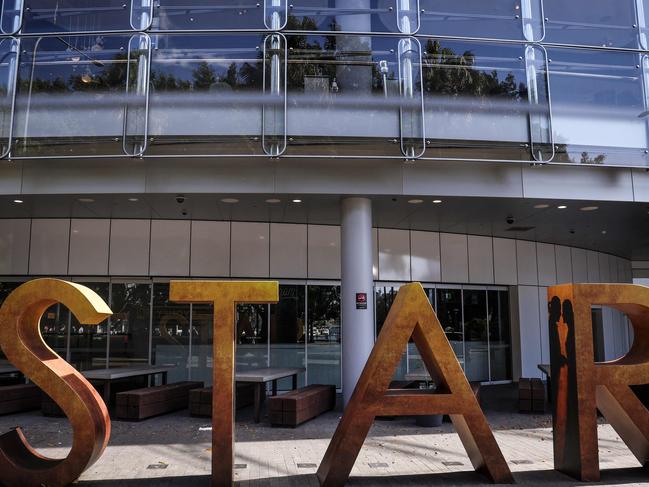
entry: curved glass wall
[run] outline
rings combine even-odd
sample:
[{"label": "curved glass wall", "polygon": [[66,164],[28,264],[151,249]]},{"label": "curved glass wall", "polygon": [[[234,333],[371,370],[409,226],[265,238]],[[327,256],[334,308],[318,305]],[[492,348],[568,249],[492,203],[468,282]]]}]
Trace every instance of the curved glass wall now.
[{"label": "curved glass wall", "polygon": [[637,49],[639,47],[640,33],[636,10],[643,7],[643,0],[620,0],[612,1],[572,0],[568,2],[561,0],[543,0],[545,15],[545,41],[551,43]]},{"label": "curved glass wall", "polygon": [[31,34],[68,33],[93,33],[135,30],[141,31],[151,28],[153,5],[153,0],[24,0],[25,5],[22,32]]},{"label": "curved glass wall", "polygon": [[602,2],[539,0],[450,1],[446,0],[300,0],[229,1],[183,0],[5,0],[1,3],[0,38],[0,158],[197,157],[389,158],[399,160],[483,160],[509,162],[598,164],[647,167],[647,116],[649,108],[649,45],[648,36],[649,0]]},{"label": "curved glass wall", "polygon": [[210,31],[223,30],[230,31],[253,30],[281,30],[287,26],[287,0],[230,0],[221,2],[210,0],[159,0],[155,11],[154,28],[161,31],[172,31],[176,30],[189,31]]},{"label": "curved glass wall", "polygon": [[288,35],[287,110],[288,155],[352,157],[356,156],[383,157],[419,157],[424,151],[423,105],[421,75],[421,55],[419,42],[413,38],[401,39],[392,37]]},{"label": "curved glass wall", "polygon": [[208,155],[278,155],[285,151],[285,108],[286,41],[282,35],[216,35],[155,35],[150,78],[150,95],[149,124],[150,148],[147,154]]},{"label": "curved glass wall", "polygon": [[649,115],[647,88],[647,65],[644,57],[634,53],[549,48],[550,83],[552,95],[552,106],[554,137],[556,152],[554,161],[574,164],[619,165],[646,165],[649,161],[647,154],[648,143],[647,122]]},{"label": "curved glass wall", "polygon": [[22,38],[18,75],[16,111],[14,119],[14,155],[30,157],[52,157],[141,155],[146,145],[146,128],[147,122],[149,38],[144,33],[131,36],[118,35],[96,36],[59,36]]},{"label": "curved glass wall", "polygon": [[521,40],[533,42],[541,41],[544,37],[543,8],[541,0],[494,0],[487,2],[483,0],[419,0],[421,20],[421,27],[418,33],[423,35],[469,37],[508,40]]},{"label": "curved glass wall", "polygon": [[[550,104],[547,87],[545,51],[540,47],[511,44],[496,44],[430,39],[424,44],[423,85],[427,148],[424,158],[453,158],[523,160],[550,160],[541,147],[545,144],[551,146],[551,133]],[[537,146],[538,150],[530,151],[531,144]]]}]

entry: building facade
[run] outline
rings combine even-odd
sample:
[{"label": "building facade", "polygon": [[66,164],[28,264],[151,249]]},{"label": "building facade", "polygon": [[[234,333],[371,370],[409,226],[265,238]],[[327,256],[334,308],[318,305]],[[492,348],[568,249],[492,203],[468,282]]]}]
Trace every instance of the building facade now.
[{"label": "building facade", "polygon": [[[422,282],[469,380],[491,383],[541,375],[536,365],[549,362],[545,288],[563,282],[633,282],[633,262],[649,260],[649,173],[649,53],[647,0],[498,0],[493,2],[432,0],[231,0],[3,0],[0,22],[0,290],[3,297],[22,281],[43,275],[89,283],[116,312],[109,322],[96,328],[82,327],[60,304],[48,311],[41,325],[47,342],[79,369],[148,363],[176,365],[172,379],[209,379],[211,363],[211,309],[202,305],[176,305],[168,301],[169,279],[276,279],[281,282],[279,305],[240,307],[237,314],[237,367],[305,366],[302,383],[334,383],[348,396],[401,283]],[[623,316],[609,308],[593,309],[598,360],[622,356],[633,339]],[[416,348],[406,348],[397,378],[422,367]]]}]

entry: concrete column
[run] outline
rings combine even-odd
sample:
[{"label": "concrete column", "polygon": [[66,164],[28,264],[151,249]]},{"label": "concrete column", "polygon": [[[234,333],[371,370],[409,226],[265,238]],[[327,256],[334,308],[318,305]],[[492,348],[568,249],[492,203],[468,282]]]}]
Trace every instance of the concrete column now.
[{"label": "concrete column", "polygon": [[[372,208],[370,199],[353,197],[342,200],[341,231],[342,327],[342,360],[344,405],[347,405],[372,349],[374,344],[373,256],[372,245]],[[367,309],[359,309],[356,298],[358,293],[364,293],[367,298]]]}]

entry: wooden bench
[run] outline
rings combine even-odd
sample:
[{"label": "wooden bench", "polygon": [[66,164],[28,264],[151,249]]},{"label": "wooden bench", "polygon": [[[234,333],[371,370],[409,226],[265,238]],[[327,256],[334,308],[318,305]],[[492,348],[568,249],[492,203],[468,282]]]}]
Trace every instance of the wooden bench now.
[{"label": "wooden bench", "polygon": [[0,414],[8,414],[39,409],[41,404],[41,391],[35,384],[19,384],[0,387]]},{"label": "wooden bench", "polygon": [[268,401],[269,413],[270,421],[273,426],[288,426],[295,427],[305,422],[314,418],[327,411],[331,410],[335,407],[336,395],[336,389],[334,385],[311,385],[283,395],[270,397]]},{"label": "wooden bench", "polygon": [[116,418],[120,419],[137,421],[159,415],[187,408],[189,400],[189,394],[191,390],[204,387],[204,382],[187,382],[182,382],[140,389],[119,393],[116,396]]},{"label": "wooden bench", "polygon": [[542,381],[537,378],[534,379],[524,378],[519,379],[519,412],[524,413],[545,413],[546,394],[545,387]]},{"label": "wooden bench", "polygon": [[[190,415],[194,417],[212,417],[212,398],[213,390],[211,386],[207,388],[195,389],[190,391],[189,400],[189,405]],[[236,393],[235,404],[237,410],[254,404],[254,384],[244,383],[240,383],[236,385]]]}]

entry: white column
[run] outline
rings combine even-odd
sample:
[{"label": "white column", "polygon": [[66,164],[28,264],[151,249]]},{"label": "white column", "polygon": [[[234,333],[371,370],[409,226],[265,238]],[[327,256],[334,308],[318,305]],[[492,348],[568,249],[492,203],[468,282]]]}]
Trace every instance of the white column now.
[{"label": "white column", "polygon": [[[347,405],[372,349],[374,344],[373,256],[372,245],[372,208],[370,199],[353,197],[342,200],[341,251],[342,305],[342,359],[344,404]],[[367,307],[357,306],[357,296],[360,292],[367,296]]]}]

